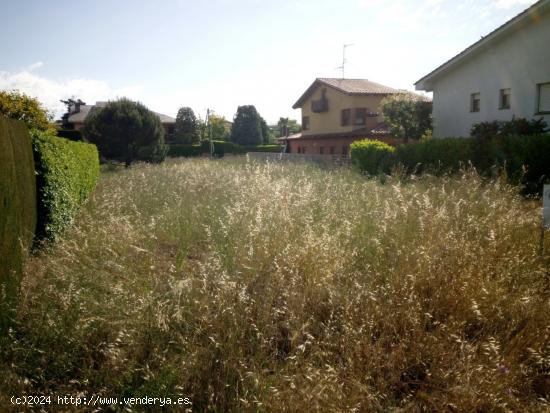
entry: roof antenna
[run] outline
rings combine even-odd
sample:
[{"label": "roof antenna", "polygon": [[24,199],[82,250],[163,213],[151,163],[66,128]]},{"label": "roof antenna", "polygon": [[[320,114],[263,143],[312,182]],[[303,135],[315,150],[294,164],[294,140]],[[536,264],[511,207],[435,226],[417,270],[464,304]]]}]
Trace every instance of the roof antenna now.
[{"label": "roof antenna", "polygon": [[354,44],[344,44],[343,47],[342,61],[342,65],[336,68],[337,70],[341,70],[342,72],[342,79],[346,78],[345,77],[345,65],[347,62],[346,57],[345,59],[346,48],[352,46],[354,46]]}]

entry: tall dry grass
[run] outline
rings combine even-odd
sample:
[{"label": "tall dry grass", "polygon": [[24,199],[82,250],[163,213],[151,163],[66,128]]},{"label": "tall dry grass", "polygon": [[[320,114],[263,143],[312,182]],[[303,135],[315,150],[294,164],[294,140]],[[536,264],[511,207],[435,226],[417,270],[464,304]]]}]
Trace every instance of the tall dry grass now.
[{"label": "tall dry grass", "polygon": [[193,411],[230,412],[264,411],[307,412],[412,412],[431,411],[467,412],[550,411],[550,326],[548,265],[538,255],[539,204],[521,199],[516,190],[497,181],[484,182],[471,170],[458,177],[424,177],[407,183],[392,177],[383,184],[348,171],[325,171],[302,165],[258,165],[237,161],[186,160],[154,166],[140,165],[120,172],[103,174],[101,183],[76,224],[58,243],[27,264],[17,326],[3,342],[0,369],[0,402],[9,408],[6,396],[13,394],[99,394],[115,396],[184,396],[192,399]]}]

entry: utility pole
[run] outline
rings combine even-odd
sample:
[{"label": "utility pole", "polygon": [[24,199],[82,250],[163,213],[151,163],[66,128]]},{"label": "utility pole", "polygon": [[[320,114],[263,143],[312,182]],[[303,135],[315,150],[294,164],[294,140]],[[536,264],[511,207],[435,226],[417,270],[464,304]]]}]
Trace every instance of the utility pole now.
[{"label": "utility pole", "polygon": [[342,61],[342,65],[337,68],[338,70],[339,68],[342,72],[342,79],[346,78],[345,77],[345,65],[347,62],[345,55],[346,55],[346,48],[355,45],[353,44],[344,44],[343,46]]},{"label": "utility pole", "polygon": [[207,131],[209,143],[210,153],[210,158],[213,158],[214,148],[212,140],[211,128],[210,121],[210,110],[211,109],[207,108],[206,121]]}]

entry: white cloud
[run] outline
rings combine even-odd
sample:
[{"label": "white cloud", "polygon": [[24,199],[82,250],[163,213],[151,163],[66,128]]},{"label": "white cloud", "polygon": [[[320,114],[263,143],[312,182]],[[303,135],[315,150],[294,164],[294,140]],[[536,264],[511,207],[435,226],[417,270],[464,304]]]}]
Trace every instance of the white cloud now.
[{"label": "white cloud", "polygon": [[31,72],[43,66],[43,62],[36,62],[23,71],[13,73],[0,71],[0,90],[18,90],[36,98],[58,119],[65,111],[65,107],[59,100],[71,97],[79,98],[91,105],[97,101],[112,99],[123,96],[138,100],[140,99],[143,88],[141,85],[131,85],[121,88],[116,89],[109,86],[105,81],[81,78],[58,80],[53,80],[43,77]]},{"label": "white cloud", "polygon": [[41,60],[30,65],[27,70],[30,71],[32,71],[39,68],[43,66],[43,62]]}]

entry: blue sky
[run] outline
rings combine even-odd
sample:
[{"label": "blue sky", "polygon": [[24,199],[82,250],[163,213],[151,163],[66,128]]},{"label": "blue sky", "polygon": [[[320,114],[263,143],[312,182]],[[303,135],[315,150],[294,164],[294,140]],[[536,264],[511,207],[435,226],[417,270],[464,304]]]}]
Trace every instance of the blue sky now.
[{"label": "blue sky", "polygon": [[78,1],[0,0],[2,23],[0,27],[0,89],[18,89],[37,97],[58,116],[64,108],[58,101],[71,96],[80,97],[88,103],[124,96],[141,101],[154,110],[174,116],[180,106],[190,106],[202,116],[208,107],[231,120],[239,105],[254,104],[268,122],[275,122],[281,115],[299,119],[300,112],[292,110],[291,106],[316,77],[339,77],[343,43],[354,43],[347,50],[346,78],[364,78],[397,88],[413,89],[414,82],[536,1],[530,0],[281,0],[272,2],[256,0],[212,0],[207,2],[176,0],[151,1],[139,0],[100,0]]}]

